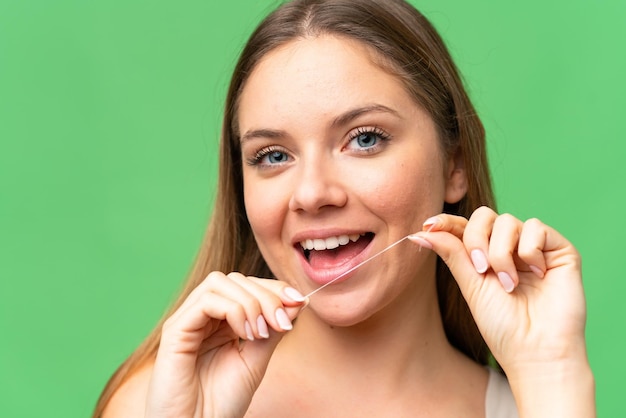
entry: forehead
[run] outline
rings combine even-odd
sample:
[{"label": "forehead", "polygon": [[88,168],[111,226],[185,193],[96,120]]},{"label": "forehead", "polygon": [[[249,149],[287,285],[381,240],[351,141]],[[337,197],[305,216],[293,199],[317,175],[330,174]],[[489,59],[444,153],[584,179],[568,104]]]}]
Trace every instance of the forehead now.
[{"label": "forehead", "polygon": [[330,116],[361,103],[377,103],[401,106],[410,106],[414,104],[399,78],[383,68],[380,57],[366,45],[354,40],[327,35],[313,38],[306,38],[292,41],[270,52],[259,62],[246,82],[239,103],[239,128],[245,128],[267,120],[278,121],[296,112],[305,112],[311,115]]}]

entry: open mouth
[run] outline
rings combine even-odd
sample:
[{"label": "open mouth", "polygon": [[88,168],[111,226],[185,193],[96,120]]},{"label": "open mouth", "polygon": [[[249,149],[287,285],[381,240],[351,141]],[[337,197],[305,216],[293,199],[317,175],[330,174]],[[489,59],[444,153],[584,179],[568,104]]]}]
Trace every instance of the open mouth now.
[{"label": "open mouth", "polygon": [[367,233],[335,236],[324,239],[308,239],[300,243],[304,256],[307,261],[313,268],[318,269],[333,268],[343,264],[355,257],[367,247],[374,237],[373,233],[369,232]]}]

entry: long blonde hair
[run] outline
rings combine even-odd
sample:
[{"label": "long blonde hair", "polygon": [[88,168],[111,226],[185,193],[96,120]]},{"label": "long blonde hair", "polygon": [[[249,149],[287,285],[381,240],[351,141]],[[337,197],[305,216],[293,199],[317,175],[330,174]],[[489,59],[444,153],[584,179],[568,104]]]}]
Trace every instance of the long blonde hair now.
[{"label": "long blonde hair", "polygon": [[[457,69],[439,35],[425,17],[403,0],[295,0],[282,5],[266,18],[250,37],[235,67],[226,99],[220,146],[220,164],[217,193],[212,218],[193,269],[183,290],[171,309],[134,353],[119,367],[106,386],[95,408],[94,417],[98,417],[117,388],[138,368],[155,357],[163,321],[175,311],[197,285],[212,271],[238,271],[246,275],[272,278],[272,273],[257,248],[244,208],[242,172],[237,119],[238,100],[247,79],[256,65],[269,51],[294,39],[329,34],[357,40],[368,46],[381,58],[381,64],[398,76],[414,99],[429,113],[438,128],[442,149],[449,155],[460,155],[463,159],[469,186],[466,196],[456,204],[442,207],[445,212],[468,216],[480,205],[495,206],[487,163],[484,129],[465,91]],[[437,275],[438,297],[446,334],[451,344],[479,363],[486,364],[489,359],[489,351],[448,268],[439,259]]]}]

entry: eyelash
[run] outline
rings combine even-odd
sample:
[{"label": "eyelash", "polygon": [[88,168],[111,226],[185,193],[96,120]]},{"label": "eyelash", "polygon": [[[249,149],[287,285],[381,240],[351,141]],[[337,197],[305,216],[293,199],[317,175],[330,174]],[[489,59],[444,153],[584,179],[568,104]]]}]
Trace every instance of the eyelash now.
[{"label": "eyelash", "polygon": [[[267,165],[263,163],[262,164],[262,160],[269,155],[275,152],[279,152],[288,155],[288,154],[282,147],[273,145],[261,149],[256,152],[252,157],[247,158],[246,163],[251,166]],[[279,165],[277,164],[266,164],[269,165]]]},{"label": "eyelash", "polygon": [[[379,127],[359,127],[348,135],[349,140],[344,149],[348,147],[349,144],[360,136],[366,134],[373,134],[380,140],[376,144],[370,147],[358,149],[356,152],[365,153],[373,153],[379,150],[382,145],[380,142],[388,141],[392,136]],[[263,159],[275,152],[284,153],[289,159],[289,156],[286,150],[279,146],[273,145],[261,149],[252,156],[246,159],[246,163],[250,166],[278,166],[282,164],[270,164],[262,163]]]},{"label": "eyelash", "polygon": [[371,147],[363,148],[356,151],[366,153],[371,153],[376,151],[383,145],[379,142],[384,142],[390,140],[392,136],[382,129],[378,127],[359,127],[354,131],[349,134],[349,139],[347,147],[350,143],[359,137],[365,134],[372,134],[376,136],[380,141]]}]

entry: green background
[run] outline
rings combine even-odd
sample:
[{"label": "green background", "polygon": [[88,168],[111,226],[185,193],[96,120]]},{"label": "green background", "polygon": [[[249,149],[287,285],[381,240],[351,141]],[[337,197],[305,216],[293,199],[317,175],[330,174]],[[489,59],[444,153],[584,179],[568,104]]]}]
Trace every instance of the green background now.
[{"label": "green background", "polygon": [[[216,169],[216,143],[225,88],[239,49],[254,25],[276,2],[245,1],[83,0],[0,0],[0,417],[87,417],[108,377],[156,323],[180,287],[194,257],[210,212]],[[415,4],[435,23],[450,46],[488,131],[488,144],[500,208],[523,218],[536,216],[556,227],[576,244],[583,255],[589,314],[587,334],[591,362],[596,376],[599,414],[604,417],[626,417],[623,391],[626,309],[623,273],[624,190],[626,148],[623,131],[626,64],[626,2],[618,1],[531,0],[523,2],[443,0],[415,0]]]}]

